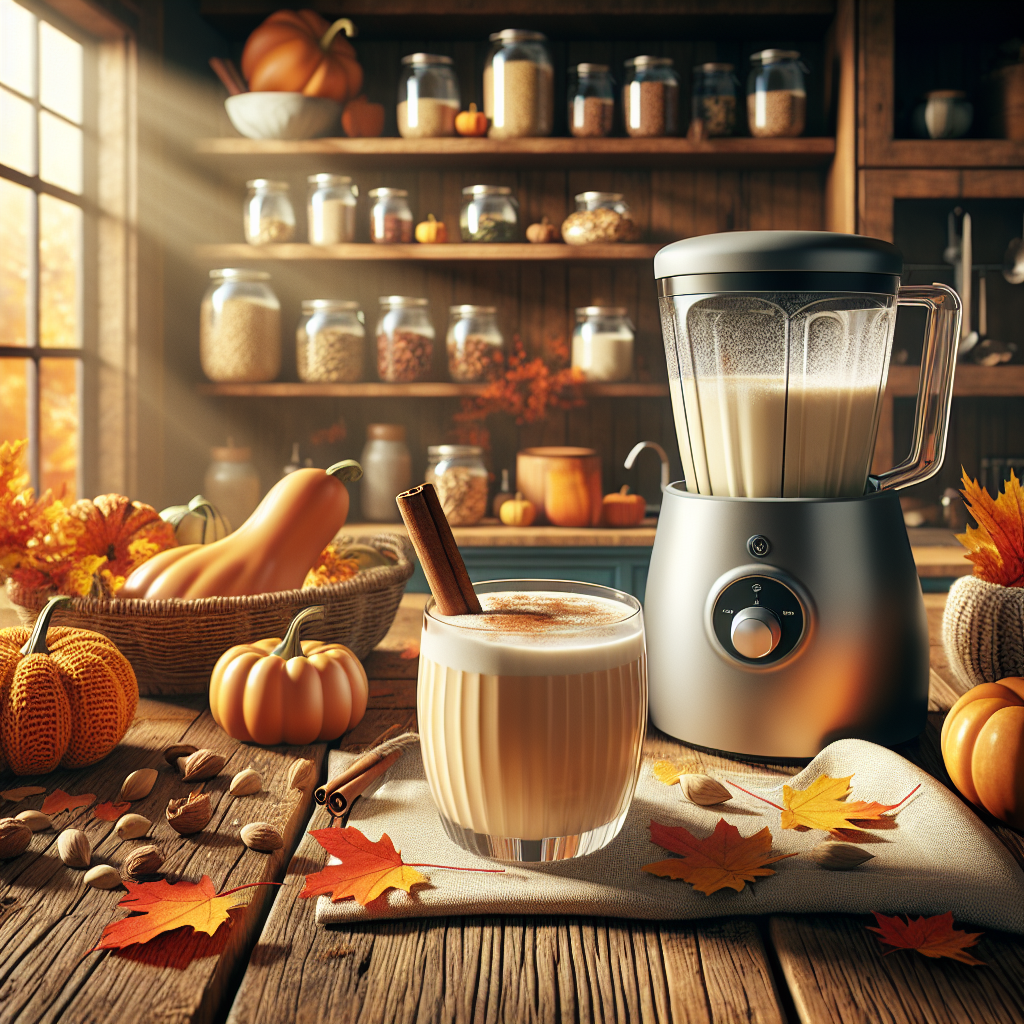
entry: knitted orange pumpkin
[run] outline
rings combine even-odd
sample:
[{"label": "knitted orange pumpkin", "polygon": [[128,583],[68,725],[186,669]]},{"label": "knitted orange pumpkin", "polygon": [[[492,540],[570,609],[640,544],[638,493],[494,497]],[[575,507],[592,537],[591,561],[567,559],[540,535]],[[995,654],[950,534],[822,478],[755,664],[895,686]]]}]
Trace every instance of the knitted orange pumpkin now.
[{"label": "knitted orange pumpkin", "polygon": [[18,775],[47,773],[58,767],[77,768],[95,763],[107,755],[123,737],[139,703],[137,681],[129,663],[110,640],[95,632],[67,627],[48,628],[54,609],[69,599],[59,596],[50,599],[39,615],[31,632],[24,626],[0,630],[0,770],[7,765]]},{"label": "knitted orange pumpkin", "polygon": [[116,494],[105,494],[92,500],[82,499],[72,504],[69,513],[84,524],[84,532],[77,545],[80,554],[100,555],[108,559],[106,567],[116,576],[126,576],[140,563],[155,554],[176,545],[174,526],[160,518],[160,514],[150,505]]}]

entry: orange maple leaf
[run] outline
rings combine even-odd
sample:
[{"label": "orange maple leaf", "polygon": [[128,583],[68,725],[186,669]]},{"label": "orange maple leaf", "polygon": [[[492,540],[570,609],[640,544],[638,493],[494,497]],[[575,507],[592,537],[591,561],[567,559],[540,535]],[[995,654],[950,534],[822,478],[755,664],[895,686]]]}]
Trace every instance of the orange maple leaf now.
[{"label": "orange maple leaf", "polygon": [[35,786],[25,786],[3,791],[0,791],[0,797],[7,801],[14,802],[18,802],[30,796],[41,794],[46,792],[45,787]]},{"label": "orange maple leaf", "polygon": [[712,834],[701,841],[683,827],[666,826],[653,821],[649,824],[653,843],[682,856],[642,866],[642,871],[662,877],[685,880],[698,891],[708,895],[727,887],[741,892],[746,883],[775,873],[767,865],[797,854],[770,856],[772,837],[767,826],[750,837],[742,837],[737,828],[720,818]]},{"label": "orange maple leaf", "polygon": [[1010,480],[1004,483],[1004,491],[994,499],[977,482],[972,480],[963,472],[963,494],[968,510],[978,524],[977,529],[968,525],[964,534],[957,535],[957,539],[968,551],[967,558],[974,563],[974,575],[994,584],[1011,587],[1024,587],[1024,490],[1011,469]]},{"label": "orange maple leaf", "polygon": [[96,806],[93,812],[95,818],[106,821],[116,821],[129,810],[131,805],[129,802],[117,803],[107,801]]},{"label": "orange maple leaf", "polygon": [[977,944],[982,933],[969,933],[954,929],[952,912],[912,920],[908,915],[906,923],[898,916],[890,917],[873,912],[879,927],[867,926],[867,930],[878,933],[881,943],[895,947],[883,955],[888,955],[898,949],[911,949],[931,958],[951,958],[966,964],[985,966],[984,962],[977,959],[964,950]]},{"label": "orange maple leaf", "polygon": [[89,806],[95,799],[95,794],[83,794],[72,796],[58,788],[46,797],[41,808],[43,814],[51,815],[77,808]]}]

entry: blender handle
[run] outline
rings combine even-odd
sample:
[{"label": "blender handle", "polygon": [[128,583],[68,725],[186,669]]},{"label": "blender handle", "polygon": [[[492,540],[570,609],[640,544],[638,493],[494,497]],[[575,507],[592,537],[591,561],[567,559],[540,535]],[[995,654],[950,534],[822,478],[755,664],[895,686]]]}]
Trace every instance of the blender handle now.
[{"label": "blender handle", "polygon": [[875,477],[877,490],[901,489],[928,479],[938,471],[944,458],[961,322],[961,303],[956,291],[938,283],[930,285],[899,287],[896,305],[924,307],[928,310],[911,449],[905,461]]}]

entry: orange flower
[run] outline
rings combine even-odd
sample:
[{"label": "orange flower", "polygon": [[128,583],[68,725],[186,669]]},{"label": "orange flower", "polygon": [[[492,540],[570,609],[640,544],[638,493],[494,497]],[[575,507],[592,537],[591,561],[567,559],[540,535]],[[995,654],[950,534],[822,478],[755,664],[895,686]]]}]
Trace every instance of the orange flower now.
[{"label": "orange flower", "polygon": [[303,589],[322,586],[343,581],[352,577],[359,571],[359,564],[357,560],[352,558],[341,558],[333,545],[329,545],[321,553],[317,563],[307,574],[303,583]]}]

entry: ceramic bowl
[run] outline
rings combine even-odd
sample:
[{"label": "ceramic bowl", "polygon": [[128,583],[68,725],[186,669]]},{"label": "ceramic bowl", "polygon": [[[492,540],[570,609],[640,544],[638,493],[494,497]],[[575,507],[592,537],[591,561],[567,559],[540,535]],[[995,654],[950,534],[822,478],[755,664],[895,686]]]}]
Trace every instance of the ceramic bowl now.
[{"label": "ceramic bowl", "polygon": [[247,92],[226,98],[225,106],[229,119],[239,133],[250,139],[302,140],[340,132],[341,104],[326,98],[310,97],[294,92]]}]

